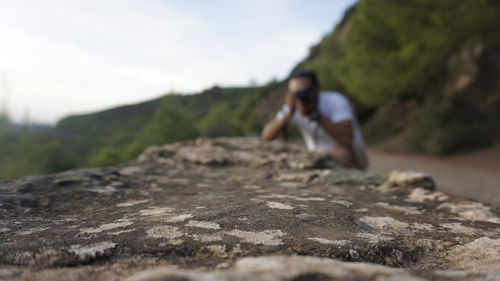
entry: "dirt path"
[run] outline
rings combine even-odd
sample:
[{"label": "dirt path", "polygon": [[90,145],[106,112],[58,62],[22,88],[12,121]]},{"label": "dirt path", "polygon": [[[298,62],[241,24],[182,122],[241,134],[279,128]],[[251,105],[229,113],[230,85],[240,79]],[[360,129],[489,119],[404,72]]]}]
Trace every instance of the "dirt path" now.
[{"label": "dirt path", "polygon": [[474,199],[500,207],[500,142],[496,146],[483,150],[445,157],[425,156],[414,154],[409,154],[393,153],[377,148],[370,149],[370,156],[371,166],[369,171],[384,174],[392,170],[416,170],[428,173],[432,175],[436,181],[439,189],[448,193]]}]

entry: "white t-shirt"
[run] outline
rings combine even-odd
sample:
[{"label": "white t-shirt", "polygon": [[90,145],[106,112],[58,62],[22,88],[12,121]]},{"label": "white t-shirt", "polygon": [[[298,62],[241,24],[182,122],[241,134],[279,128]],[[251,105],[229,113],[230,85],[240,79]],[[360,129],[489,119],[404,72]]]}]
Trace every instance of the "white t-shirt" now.
[{"label": "white t-shirt", "polygon": [[[318,96],[318,110],[320,115],[328,117],[334,124],[346,120],[351,120],[352,128],[353,132],[352,145],[356,160],[361,169],[365,169],[368,165],[365,146],[361,131],[349,100],[341,94],[336,92],[321,92]],[[318,122],[312,120],[300,112],[296,110],[290,121],[294,124],[297,125],[303,137],[308,150],[323,153],[328,153],[332,151],[336,144],[336,142]],[[288,105],[283,105],[282,109],[276,115],[276,119],[282,119],[290,110]]]}]

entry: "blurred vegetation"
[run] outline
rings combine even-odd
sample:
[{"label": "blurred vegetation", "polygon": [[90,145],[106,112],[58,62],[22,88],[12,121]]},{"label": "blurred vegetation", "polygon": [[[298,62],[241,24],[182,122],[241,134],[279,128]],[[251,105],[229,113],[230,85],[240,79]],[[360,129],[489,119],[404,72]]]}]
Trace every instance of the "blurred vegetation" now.
[{"label": "blurred vegetation", "polygon": [[[422,152],[444,154],[487,145],[500,137],[500,114],[498,80],[499,66],[491,59],[488,64],[480,61],[476,86],[451,94],[445,90],[454,71],[461,71],[460,67],[450,69],[450,59],[471,42],[479,42],[483,53],[497,59],[500,55],[500,16],[500,0],[459,1],[455,0],[361,0],[345,13],[344,19],[316,45],[311,47],[309,55],[292,70],[311,69],[317,71],[323,90],[335,90],[346,94],[354,103],[367,140],[372,144],[394,138],[401,140],[403,148]],[[149,146],[202,137],[257,135],[264,122],[272,116],[280,103],[286,81],[274,81],[260,87],[221,88],[217,86],[197,94],[183,95],[172,93],[151,101],[63,119],[51,130],[36,131],[30,126],[14,126],[5,114],[0,114],[0,180],[22,175],[54,172],[74,167],[112,165],[133,159]]]},{"label": "blurred vegetation", "polygon": [[[196,138],[200,136],[208,137],[258,134],[263,122],[252,110],[264,92],[261,87],[224,88],[214,87],[201,93],[190,95],[169,94],[154,100],[138,104],[120,107],[96,113],[69,117],[62,120],[50,132],[43,134],[36,132],[29,126],[11,124],[5,114],[0,115],[0,179],[7,179],[29,174],[41,174],[60,171],[76,167],[92,167],[113,165],[134,159],[148,146],[157,145]],[[8,128],[15,126],[15,130]]]},{"label": "blurred vegetation", "polygon": [[402,134],[404,140],[409,149],[419,151],[423,151],[436,154],[447,154],[469,148],[475,148],[484,146],[491,143],[498,137],[499,129],[497,118],[490,118],[480,114],[468,104],[456,102],[452,104],[442,105],[428,101],[426,104],[412,112],[410,116],[413,122]]},{"label": "blurred vegetation", "polygon": [[339,67],[338,77],[352,95],[368,105],[380,105],[397,97],[417,97],[426,93],[419,90],[429,88],[435,80],[443,78],[446,68],[449,55],[468,40],[474,38],[481,38],[488,46],[499,44],[498,30],[500,22],[498,16],[499,8],[494,9],[489,0],[464,1],[448,0],[414,0],[410,1],[384,0],[360,1],[345,42],[345,55]]},{"label": "blurred vegetation", "polygon": [[32,134],[28,128],[18,134],[12,135],[5,134],[0,135],[0,179],[6,179],[31,174],[41,174],[65,170],[74,167],[77,163],[76,159],[66,153],[63,148],[60,142],[48,137],[36,134]]},{"label": "blurred vegetation", "polygon": [[[114,165],[118,163],[134,159],[146,148],[152,145],[158,145],[192,139],[198,137],[234,136],[244,134],[257,134],[260,128],[260,124],[255,124],[252,114],[241,119],[241,111],[251,107],[255,103],[260,92],[258,87],[238,88],[226,88],[214,87],[198,94],[190,95],[181,95],[172,93],[151,102],[135,105],[134,110],[137,116],[130,115],[122,117],[120,126],[115,125],[120,119],[115,119],[113,112],[101,112],[96,114],[109,116],[110,120],[100,116],[93,116],[101,122],[99,129],[94,126],[92,121],[87,124],[94,130],[82,130],[78,135],[72,134],[78,139],[88,139],[81,143],[81,148],[91,152],[83,156],[85,166],[99,166]],[[80,118],[90,118],[85,115],[81,116],[70,117],[60,122],[58,126],[64,132],[63,127],[76,128],[74,123],[80,124]],[[126,112],[130,111],[130,106],[126,108],[111,109]],[[71,147],[74,152],[83,151],[78,147]],[[132,120],[132,122],[122,119],[124,118]],[[126,127],[131,123],[133,127]],[[106,136],[104,140],[102,136]]]}]

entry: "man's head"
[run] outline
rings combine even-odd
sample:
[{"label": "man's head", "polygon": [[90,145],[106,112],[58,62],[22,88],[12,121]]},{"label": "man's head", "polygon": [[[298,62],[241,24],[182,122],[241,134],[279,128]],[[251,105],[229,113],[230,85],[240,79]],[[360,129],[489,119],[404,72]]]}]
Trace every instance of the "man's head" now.
[{"label": "man's head", "polygon": [[312,71],[308,71],[304,70],[296,73],[291,76],[289,82],[289,91],[295,95],[297,101],[297,107],[302,114],[308,115],[316,110],[319,87],[316,75],[316,73]]}]

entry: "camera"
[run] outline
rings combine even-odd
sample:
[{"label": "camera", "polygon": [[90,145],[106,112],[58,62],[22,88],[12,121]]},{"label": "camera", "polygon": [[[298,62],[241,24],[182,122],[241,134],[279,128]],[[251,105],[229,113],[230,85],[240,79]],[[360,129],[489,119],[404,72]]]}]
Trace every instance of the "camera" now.
[{"label": "camera", "polygon": [[[315,100],[314,99],[314,93],[313,89],[309,88],[304,88],[304,89],[297,91],[294,93],[297,99],[299,99],[302,104],[308,106],[312,104]],[[316,108],[314,111],[310,112],[307,116],[310,120],[314,121],[318,121],[320,116]]]},{"label": "camera", "polygon": [[304,89],[297,91],[294,93],[296,97],[297,98],[304,104],[311,104],[313,101],[313,92],[311,88],[304,88]]}]

